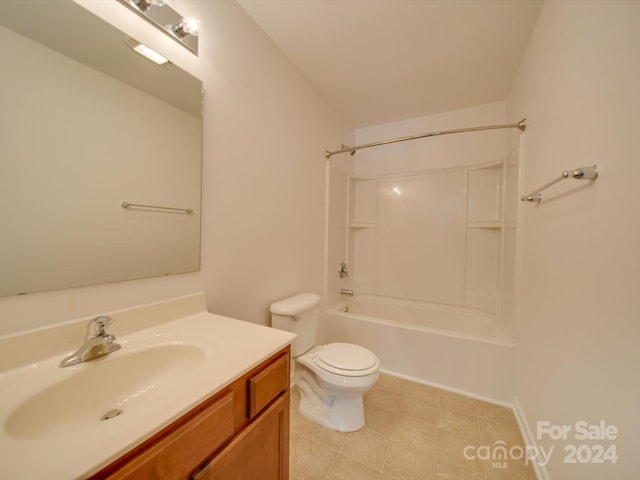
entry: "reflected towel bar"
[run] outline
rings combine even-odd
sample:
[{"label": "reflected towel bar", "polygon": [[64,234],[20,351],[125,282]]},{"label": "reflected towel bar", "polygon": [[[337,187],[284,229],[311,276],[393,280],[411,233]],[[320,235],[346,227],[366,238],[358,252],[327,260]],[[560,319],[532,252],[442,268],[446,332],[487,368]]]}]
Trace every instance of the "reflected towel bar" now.
[{"label": "reflected towel bar", "polygon": [[527,195],[521,197],[521,201],[540,203],[542,200],[542,196],[541,192],[546,189],[562,180],[569,178],[584,180],[596,180],[598,177],[598,171],[597,164],[589,167],[583,167],[570,171],[564,171],[560,176]]},{"label": "reflected towel bar", "polygon": [[136,204],[125,201],[121,202],[121,206],[124,208],[137,207],[157,209],[165,210],[178,211],[183,212],[187,214],[193,214],[194,210],[190,208],[179,208],[159,206],[152,205]]}]

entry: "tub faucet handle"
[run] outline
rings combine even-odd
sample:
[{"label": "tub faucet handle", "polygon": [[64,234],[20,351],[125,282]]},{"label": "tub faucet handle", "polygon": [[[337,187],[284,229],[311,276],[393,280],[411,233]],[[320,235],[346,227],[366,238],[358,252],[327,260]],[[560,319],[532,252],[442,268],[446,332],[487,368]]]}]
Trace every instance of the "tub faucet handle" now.
[{"label": "tub faucet handle", "polygon": [[348,278],[349,274],[348,272],[348,268],[345,262],[341,262],[340,264],[340,268],[338,272],[341,279]]},{"label": "tub faucet handle", "polygon": [[354,295],[354,294],[353,290],[349,289],[341,289],[340,294],[346,296],[353,297]]}]

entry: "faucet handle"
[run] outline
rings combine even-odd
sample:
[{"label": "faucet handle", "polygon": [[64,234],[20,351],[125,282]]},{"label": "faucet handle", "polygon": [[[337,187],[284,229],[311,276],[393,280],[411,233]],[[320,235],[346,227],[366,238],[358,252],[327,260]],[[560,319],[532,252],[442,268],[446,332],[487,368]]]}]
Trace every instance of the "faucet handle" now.
[{"label": "faucet handle", "polygon": [[89,321],[87,332],[87,338],[102,336],[106,335],[105,329],[109,324],[115,323],[113,319],[107,316],[99,316]]},{"label": "faucet handle", "polygon": [[114,323],[113,319],[107,316],[99,316],[90,321],[93,322],[101,327],[105,327],[107,325]]}]

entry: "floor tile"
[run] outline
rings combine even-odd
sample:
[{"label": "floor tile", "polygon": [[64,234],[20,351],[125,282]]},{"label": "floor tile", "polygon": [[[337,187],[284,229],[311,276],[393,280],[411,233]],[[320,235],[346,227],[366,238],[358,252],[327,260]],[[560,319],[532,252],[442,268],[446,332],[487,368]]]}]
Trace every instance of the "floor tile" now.
[{"label": "floor tile", "polygon": [[477,416],[464,415],[453,411],[444,409],[440,411],[438,419],[438,429],[444,430],[450,433],[477,441],[481,440]]},{"label": "floor tile", "polygon": [[381,472],[368,466],[362,464],[354,460],[343,455],[338,455],[327,477],[327,480],[379,480]]},{"label": "floor tile", "polygon": [[436,460],[435,475],[434,480],[487,480],[484,475],[464,469],[461,467],[437,458]]},{"label": "floor tile", "polygon": [[402,415],[413,418],[421,422],[431,424],[435,426],[437,425],[438,413],[438,407],[430,403],[417,399],[405,397],[402,402],[400,413]]},{"label": "floor tile", "polygon": [[300,434],[304,434],[309,427],[314,424],[314,423],[303,416],[299,411],[299,393],[296,401],[294,403],[294,396],[293,392],[297,391],[297,389],[292,389],[292,396],[290,406],[290,427],[291,431]]},{"label": "floor tile", "polygon": [[367,428],[388,437],[392,436],[398,415],[398,414],[378,407],[369,403],[365,403],[365,416],[366,428]]},{"label": "floor tile", "polygon": [[418,448],[423,452],[431,455],[435,455],[437,430],[436,425],[420,422],[415,419],[401,415],[398,418],[393,436],[393,440],[399,442]]},{"label": "floor tile", "polygon": [[401,407],[403,399],[403,395],[385,390],[372,390],[364,400],[365,407],[369,405],[386,410],[392,413],[398,413]]},{"label": "floor tile", "polygon": [[465,469],[484,475],[484,466],[482,460],[478,459],[475,453],[480,446],[480,442],[475,441],[449,433],[439,429],[438,434],[436,453],[437,458],[459,466]]},{"label": "floor tile", "polygon": [[435,458],[431,455],[424,452],[419,449],[397,441],[392,440],[383,469],[383,472],[398,479],[407,480],[432,480],[435,462]]},{"label": "floor tile", "polygon": [[488,446],[500,441],[508,445],[523,445],[524,443],[520,432],[517,426],[510,426],[480,419],[479,424],[482,442]]},{"label": "floor tile", "polygon": [[294,431],[292,431],[290,432],[289,441],[290,447],[293,447],[302,437],[303,436]]},{"label": "floor tile", "polygon": [[301,438],[290,451],[290,474],[303,480],[321,480],[325,478],[337,456],[338,452],[325,446],[306,438]]},{"label": "floor tile", "polygon": [[517,422],[511,408],[505,407],[481,401],[477,401],[478,415],[479,419],[487,420],[517,428]]},{"label": "floor tile", "polygon": [[298,410],[300,393],[296,387],[291,392],[290,477],[294,480],[517,480],[536,480],[533,468],[522,460],[492,461],[473,458],[479,446],[503,446],[508,449],[514,445],[524,445],[514,414],[511,409],[389,375],[381,374],[377,384],[365,395],[364,402],[366,425],[361,431],[345,433],[326,428],[303,417]]},{"label": "floor tile", "polygon": [[451,392],[442,391],[440,395],[440,409],[442,410],[453,411],[462,414],[476,416],[477,414],[477,401],[472,398]]},{"label": "floor tile", "polygon": [[345,440],[347,433],[327,428],[311,421],[311,425],[308,426],[305,431],[304,436],[308,438],[331,448],[337,451],[341,448]]},{"label": "floor tile", "polygon": [[356,432],[348,433],[345,441],[340,453],[354,460],[378,470],[382,469],[384,461],[389,445],[390,439],[379,434],[371,430],[365,428]]}]

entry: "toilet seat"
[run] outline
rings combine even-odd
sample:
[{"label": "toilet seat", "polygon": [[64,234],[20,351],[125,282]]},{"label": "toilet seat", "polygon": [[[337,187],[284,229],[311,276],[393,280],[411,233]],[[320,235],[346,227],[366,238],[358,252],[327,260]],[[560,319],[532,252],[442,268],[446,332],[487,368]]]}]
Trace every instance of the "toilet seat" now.
[{"label": "toilet seat", "polygon": [[332,343],[319,348],[313,358],[314,363],[323,370],[340,376],[355,377],[365,376],[377,372],[379,365],[379,360],[372,352],[360,346],[347,343]]}]

